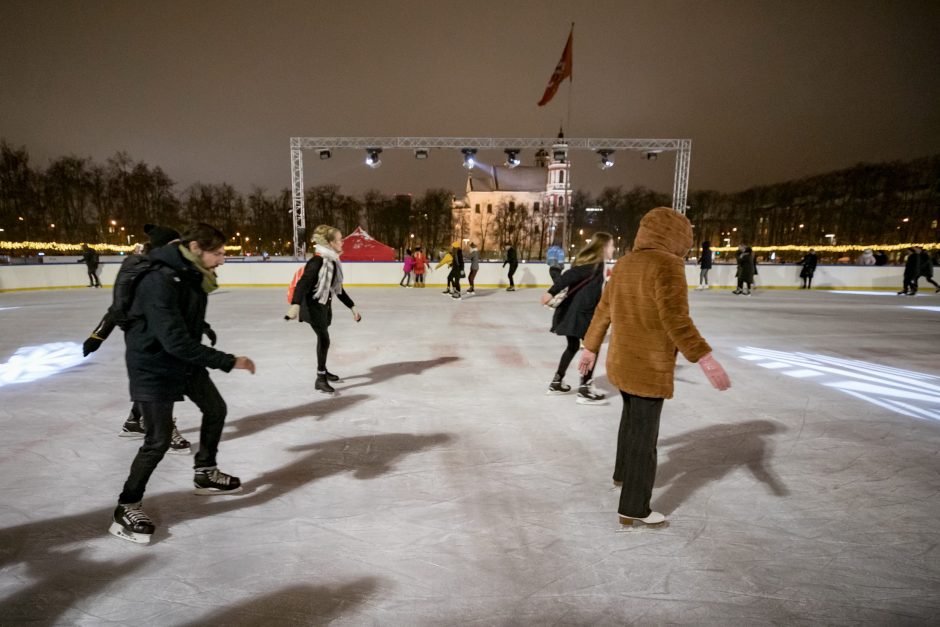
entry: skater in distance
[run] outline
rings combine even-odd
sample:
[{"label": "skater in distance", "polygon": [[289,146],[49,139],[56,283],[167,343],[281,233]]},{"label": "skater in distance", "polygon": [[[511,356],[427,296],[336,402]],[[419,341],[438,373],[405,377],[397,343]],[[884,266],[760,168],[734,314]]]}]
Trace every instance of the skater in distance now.
[{"label": "skater in distance", "polygon": [[337,228],[327,225],[319,225],[314,232],[315,253],[305,266],[302,276],[296,284],[286,316],[289,320],[298,319],[309,324],[317,336],[317,375],[314,388],[321,393],[332,395],[336,392],[331,383],[340,381],[340,377],[327,370],[327,359],[331,341],[329,331],[332,320],[332,302],[334,296],[350,309],[355,322],[361,322],[361,316],[343,286],[343,271],[340,256],[343,251],[342,234]]},{"label": "skater in distance", "polygon": [[503,264],[503,268],[509,265],[508,276],[509,286],[506,291],[515,291],[514,275],[518,267],[518,256],[516,250],[511,243],[507,242],[505,245],[506,256]]},{"label": "skater in distance", "polygon": [[622,487],[618,509],[621,524],[630,525],[637,521],[647,524],[662,524],[666,516],[651,509],[650,503],[656,472],[656,450],[663,400],[672,397],[677,351],[691,362],[698,363],[716,390],[727,390],[731,382],[690,318],[684,260],[692,245],[692,227],[687,218],[672,209],[661,207],[648,212],[641,220],[632,253],[618,260],[585,336],[579,369],[584,376],[594,371],[597,356],[608,330],[612,332],[607,357],[608,380],[619,389],[623,402],[613,477],[614,483]]},{"label": "skater in distance", "polygon": [[187,395],[202,411],[199,449],[194,460],[194,493],[202,495],[229,494],[240,490],[240,480],[219,470],[215,462],[227,411],[226,404],[208,374],[208,368],[223,370],[242,369],[254,374],[256,365],[248,357],[231,355],[200,343],[204,333],[207,295],[218,288],[215,271],[225,260],[225,235],[213,226],[199,222],[186,229],[179,244],[156,249],[149,254],[150,268],[138,282],[129,314],[130,321],[125,332],[126,361],[130,384],[131,399],[139,405],[146,431],[144,442],[134,459],[114,513],[110,532],[119,537],[140,543],[148,543],[155,529],[153,522],[142,509],[141,502],[149,479],[170,446],[173,423],[174,403]]}]

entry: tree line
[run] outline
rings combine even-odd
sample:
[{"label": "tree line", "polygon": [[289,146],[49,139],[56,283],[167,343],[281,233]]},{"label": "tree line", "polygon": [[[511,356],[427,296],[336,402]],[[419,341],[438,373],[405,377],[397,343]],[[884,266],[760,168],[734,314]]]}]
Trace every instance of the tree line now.
[{"label": "tree line", "polygon": [[[255,186],[245,195],[229,184],[195,183],[179,191],[166,172],[119,152],[102,164],[75,156],[59,157],[43,168],[32,163],[27,150],[0,143],[0,240],[43,242],[133,244],[143,237],[143,224],[155,223],[179,226],[198,220],[218,225],[243,250],[251,253],[292,254],[291,190],[270,191]],[[709,239],[713,245],[854,244],[885,244],[940,241],[940,155],[910,161],[858,165],[838,171],[734,193],[690,191],[687,214],[695,227],[695,245]],[[525,206],[499,202],[491,216],[453,210],[454,196],[449,189],[430,189],[420,196],[389,196],[373,189],[360,196],[344,194],[337,185],[322,185],[305,189],[306,224],[331,223],[347,234],[360,225],[376,238],[399,250],[421,244],[428,250],[446,249],[453,238],[463,238],[472,230],[482,234],[481,253],[498,252],[504,242],[512,242],[526,258],[544,258],[548,247],[561,241],[561,224],[553,234],[545,216]],[[576,250],[597,230],[611,231],[621,252],[630,250],[641,216],[652,207],[671,205],[670,196],[642,187],[627,188],[607,187],[598,194],[575,190],[569,210],[570,243]]]}]

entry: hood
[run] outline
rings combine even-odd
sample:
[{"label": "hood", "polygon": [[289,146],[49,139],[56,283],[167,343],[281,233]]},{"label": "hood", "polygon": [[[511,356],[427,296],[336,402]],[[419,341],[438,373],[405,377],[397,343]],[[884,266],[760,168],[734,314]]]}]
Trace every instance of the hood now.
[{"label": "hood", "polygon": [[684,258],[693,245],[691,224],[687,218],[670,208],[664,207],[659,207],[650,211],[641,219],[633,249],[634,251],[647,250],[660,250]]},{"label": "hood", "polygon": [[152,262],[163,264],[179,272],[188,272],[186,271],[198,272],[194,266],[188,261],[183,256],[176,245],[168,245],[162,247],[153,249],[147,256]]},{"label": "hood", "polygon": [[452,248],[457,249],[457,248],[461,248],[461,243],[458,239],[458,241],[454,241],[452,244]]}]

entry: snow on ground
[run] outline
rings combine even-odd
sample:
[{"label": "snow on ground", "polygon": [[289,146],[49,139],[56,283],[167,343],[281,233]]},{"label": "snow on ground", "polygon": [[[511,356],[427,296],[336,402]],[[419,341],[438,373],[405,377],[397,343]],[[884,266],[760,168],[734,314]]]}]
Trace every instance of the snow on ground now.
[{"label": "snow on ground", "polygon": [[[83,340],[102,314],[111,295],[104,289],[0,293],[0,423],[4,451],[0,468],[0,623],[181,625],[192,624],[481,625],[675,623],[701,624],[926,623],[940,615],[939,451],[940,447],[940,314],[939,297],[895,298],[815,292],[759,292],[748,299],[716,291],[690,293],[693,315],[732,377],[734,388],[723,395],[710,388],[698,368],[680,361],[676,398],[664,406],[654,506],[670,516],[666,528],[621,530],[616,517],[617,494],[610,481],[620,405],[587,406],[543,393],[565,342],[547,332],[551,312],[537,306],[538,291],[487,291],[460,303],[428,290],[351,289],[365,319],[357,326],[342,306],[335,311],[330,368],[345,378],[333,400],[314,393],[314,335],[307,326],[283,321],[284,289],[224,289],[210,298],[209,316],[222,349],[256,359],[258,375],[213,373],[230,409],[219,465],[245,482],[242,495],[203,498],[191,494],[191,457],[168,455],[153,476],[144,504],[159,526],[151,546],[134,545],[107,534],[112,508],[139,442],[116,437],[129,406],[120,331],[89,359],[69,368],[69,346],[21,349]],[[198,413],[184,402],[176,411],[185,436],[198,440]],[[598,385],[611,391],[601,370]]]}]

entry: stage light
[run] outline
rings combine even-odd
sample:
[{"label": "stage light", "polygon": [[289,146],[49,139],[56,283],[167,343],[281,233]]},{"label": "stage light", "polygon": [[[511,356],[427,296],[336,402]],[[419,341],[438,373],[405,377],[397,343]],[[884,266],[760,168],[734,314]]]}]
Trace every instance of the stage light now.
[{"label": "stage light", "polygon": [[662,151],[656,150],[652,151],[649,151],[645,153],[645,157],[646,159],[651,161],[653,160],[657,160],[658,156],[658,154]]},{"label": "stage light", "polygon": [[383,151],[379,148],[368,148],[367,151],[367,156],[365,162],[369,167],[374,169],[380,167],[381,165],[380,153]]},{"label": "stage light", "polygon": [[331,150],[327,149],[321,149],[318,151],[319,157],[321,160],[325,160],[330,159],[332,155]]},{"label": "stage light", "polygon": [[601,170],[605,170],[609,169],[614,166],[614,162],[611,156],[613,151],[611,150],[602,149],[597,151],[601,158],[598,166]]},{"label": "stage light", "polygon": [[415,158],[419,160],[425,160],[429,158],[429,153],[427,149],[415,149],[414,154]]},{"label": "stage light", "polygon": [[476,163],[474,157],[476,153],[476,149],[469,148],[465,148],[461,150],[461,151],[464,156],[463,166],[469,170],[475,167]]},{"label": "stage light", "polygon": [[506,149],[504,152],[506,153],[507,157],[505,165],[510,168],[514,168],[520,165],[522,163],[518,157],[518,149]]}]

